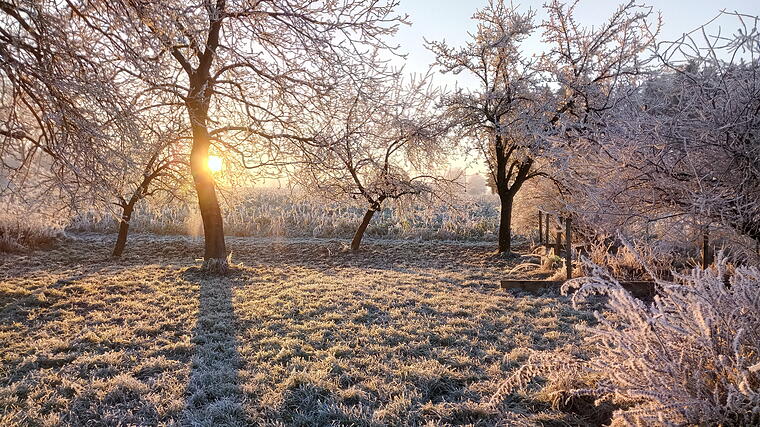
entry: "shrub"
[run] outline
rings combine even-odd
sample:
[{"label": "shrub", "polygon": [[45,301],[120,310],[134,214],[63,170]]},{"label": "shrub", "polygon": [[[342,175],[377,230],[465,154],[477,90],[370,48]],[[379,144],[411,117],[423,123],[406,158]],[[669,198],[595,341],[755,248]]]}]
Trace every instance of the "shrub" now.
[{"label": "shrub", "polygon": [[17,212],[13,214],[10,213],[0,214],[0,252],[23,252],[42,247],[49,246],[62,232],[62,225],[51,222],[47,219],[38,215]]},{"label": "shrub", "polygon": [[675,274],[672,282],[658,281],[658,295],[650,305],[635,299],[606,271],[596,268],[592,277],[566,282],[562,292],[581,286],[572,298],[575,305],[594,293],[608,296],[608,311],[594,313],[599,323],[585,329],[594,347],[590,356],[568,354],[534,353],[529,362],[512,375],[492,400],[493,405],[514,389],[525,387],[531,378],[542,374],[548,380],[547,387],[557,405],[593,396],[596,406],[614,404],[617,409],[612,415],[613,425],[689,424],[712,425],[760,425],[760,270],[755,267],[737,267],[729,278],[727,263],[721,255],[713,268],[705,270],[695,268],[688,274]]}]

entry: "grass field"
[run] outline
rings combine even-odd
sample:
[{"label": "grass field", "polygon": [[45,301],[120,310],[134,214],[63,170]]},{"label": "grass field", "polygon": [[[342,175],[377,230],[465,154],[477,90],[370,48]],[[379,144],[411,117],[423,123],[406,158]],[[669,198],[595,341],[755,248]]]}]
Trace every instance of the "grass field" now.
[{"label": "grass field", "polygon": [[582,341],[573,325],[591,322],[591,313],[573,310],[566,299],[557,295],[529,296],[498,290],[496,283],[512,265],[525,260],[497,258],[491,244],[368,240],[360,253],[347,252],[342,241],[323,239],[229,238],[235,269],[225,277],[206,277],[198,270],[201,241],[183,237],[132,236],[125,256],[120,260],[107,260],[114,236],[81,233],[61,242],[52,249],[23,254],[0,254],[0,425],[514,425],[582,423],[575,415],[554,411],[546,401],[512,394],[493,407],[487,404],[502,381],[525,360],[528,349],[552,349]]}]

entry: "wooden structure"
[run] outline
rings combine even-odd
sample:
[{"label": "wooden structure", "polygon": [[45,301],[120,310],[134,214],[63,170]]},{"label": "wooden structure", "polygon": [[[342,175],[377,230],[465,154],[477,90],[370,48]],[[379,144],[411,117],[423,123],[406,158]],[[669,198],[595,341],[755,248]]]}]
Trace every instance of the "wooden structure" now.
[{"label": "wooden structure", "polygon": [[[555,255],[560,256],[564,253],[564,257],[566,270],[566,276],[569,280],[572,276],[572,259],[573,255],[572,240],[572,222],[570,218],[559,218],[560,228],[556,230],[556,238],[554,242],[550,242],[550,222],[551,214],[542,212],[540,209],[538,213],[539,225],[538,233],[540,245],[553,250]],[[561,227],[564,223],[564,235]],[[563,242],[563,235],[564,237],[564,245]]]},{"label": "wooden structure", "polygon": [[[501,288],[507,290],[520,290],[532,293],[536,293],[548,289],[558,289],[563,285],[565,281],[539,280],[501,280]],[[629,291],[634,297],[645,300],[652,300],[656,293],[655,282],[651,281],[624,281],[620,283],[623,288]]]},{"label": "wooden structure", "polygon": [[[559,228],[555,227],[556,237],[554,242],[550,241],[552,229],[550,219],[553,214],[539,210],[538,215],[538,235],[539,245],[554,252],[557,256],[564,256],[566,270],[566,281],[572,278],[572,259],[573,255],[572,234],[572,223],[570,218],[559,218]],[[564,284],[565,280],[530,280],[519,279],[515,280],[501,280],[501,289],[513,289],[536,293],[543,290],[554,288],[558,289]],[[620,281],[621,286],[637,298],[645,300],[652,300],[656,293],[655,281]],[[709,244],[709,229],[705,228],[702,238],[702,268],[707,269],[714,261],[714,252]],[[564,243],[562,226],[564,224]],[[757,246],[760,253],[760,241]]]},{"label": "wooden structure", "polygon": [[[555,256],[562,256],[564,251],[565,265],[568,279],[572,278],[572,262],[573,252],[572,239],[572,223],[570,218],[559,218],[560,228],[555,228],[556,234],[556,238],[554,242],[550,242],[550,233],[551,229],[550,220],[552,214],[538,210],[538,233],[539,245],[554,251]],[[701,264],[703,269],[707,269],[714,261],[714,250],[710,247],[709,240],[709,228],[706,227],[702,237]],[[564,246],[563,243],[563,233],[562,226],[564,223]],[[760,248],[760,241],[757,246]]]},{"label": "wooden structure", "polygon": [[712,264],[714,260],[713,258],[713,254],[709,245],[709,231],[710,230],[706,229],[703,235],[702,250],[702,268],[706,269]]}]

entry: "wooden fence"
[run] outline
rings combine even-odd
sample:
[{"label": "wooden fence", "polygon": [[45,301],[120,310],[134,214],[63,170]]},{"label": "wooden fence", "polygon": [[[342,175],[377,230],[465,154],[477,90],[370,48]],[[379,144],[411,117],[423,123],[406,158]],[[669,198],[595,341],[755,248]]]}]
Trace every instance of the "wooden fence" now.
[{"label": "wooden fence", "polygon": [[[566,269],[566,280],[572,279],[573,266],[572,223],[570,218],[558,218],[559,227],[552,229],[551,224],[552,213],[538,210],[538,235],[539,245],[553,251],[555,256],[562,256],[564,251],[564,262]],[[559,281],[543,280],[501,280],[501,289],[518,289],[533,292],[548,288],[560,288],[564,280]],[[621,285],[635,296],[644,299],[652,299],[655,293],[655,283],[651,281],[622,281]],[[706,270],[714,261],[714,252],[709,243],[709,231],[707,228],[703,234],[701,256],[702,267]],[[551,231],[555,231],[555,235],[551,236]],[[551,237],[555,237],[555,241],[551,242]]]}]

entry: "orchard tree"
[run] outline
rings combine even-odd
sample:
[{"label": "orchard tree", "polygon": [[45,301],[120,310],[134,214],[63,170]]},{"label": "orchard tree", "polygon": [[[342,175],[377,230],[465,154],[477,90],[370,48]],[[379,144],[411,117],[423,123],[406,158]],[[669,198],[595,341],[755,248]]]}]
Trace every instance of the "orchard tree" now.
[{"label": "orchard tree", "polygon": [[[163,122],[158,129],[151,127],[145,130],[138,141],[132,141],[127,161],[115,168],[116,174],[111,176],[117,180],[109,181],[111,191],[106,193],[117,200],[114,204],[121,209],[118,222],[119,226],[117,238],[112,255],[120,258],[126,245],[130,224],[136,205],[145,198],[162,196],[164,200],[184,200],[186,197],[184,193],[188,179],[187,162],[183,154],[186,150],[186,131],[183,124],[178,128],[173,129]],[[106,203],[105,199],[101,198],[100,201]]]},{"label": "orchard tree", "polygon": [[463,48],[454,48],[443,42],[429,42],[427,46],[436,56],[435,65],[444,73],[460,74],[465,73],[475,77],[478,86],[474,89],[459,88],[442,99],[443,108],[456,120],[462,136],[469,138],[484,157],[501,204],[499,235],[499,252],[511,252],[511,220],[514,197],[526,181],[538,175],[534,168],[533,148],[537,139],[527,131],[535,109],[537,74],[535,70],[535,60],[526,58],[520,46],[535,28],[533,11],[521,13],[512,5],[507,5],[501,0],[492,0],[486,7],[476,12],[473,18],[478,21],[477,31]]},{"label": "orchard tree", "polygon": [[[110,58],[118,58],[118,66],[124,76],[141,80],[151,92],[171,99],[170,103],[183,106],[192,135],[190,166],[204,228],[205,245],[203,269],[223,272],[228,266],[222,218],[214,178],[206,163],[213,144],[245,144],[260,145],[263,152],[276,152],[280,134],[291,130],[291,125],[302,112],[299,106],[350,80],[357,66],[362,64],[367,51],[391,49],[384,40],[405,18],[393,15],[397,0],[327,2],[311,0],[253,1],[208,0],[190,4],[179,1],[85,1],[67,0],[73,15],[87,24],[91,32],[105,35],[99,42],[98,49]],[[260,150],[238,149],[241,154]]]},{"label": "orchard tree", "polygon": [[0,3],[0,20],[5,24],[0,31],[1,48],[0,81],[5,89],[0,100],[0,113],[4,120],[0,132],[0,156],[10,179],[3,192],[12,192],[15,200],[27,200],[31,188],[43,188],[43,196],[48,198],[57,193],[63,205],[73,211],[96,208],[108,211],[113,204],[119,207],[119,233],[112,255],[120,256],[125,246],[130,219],[138,201],[159,191],[175,194],[182,186],[184,164],[178,150],[185,131],[170,103],[146,91],[140,79],[123,79],[119,71],[95,47],[104,34],[87,32],[81,21],[68,19],[65,8],[61,9],[56,2],[22,1],[13,3]]},{"label": "orchard tree", "polygon": [[314,111],[321,111],[320,119],[311,123],[313,136],[299,151],[301,157],[293,178],[305,187],[316,189],[328,197],[348,196],[362,200],[367,210],[352,239],[351,250],[358,250],[363,236],[375,213],[381,209],[384,202],[433,192],[441,183],[448,182],[439,173],[445,161],[449,141],[446,137],[449,127],[446,120],[433,111],[439,94],[432,88],[430,76],[405,80],[398,74],[389,77],[370,70],[369,75],[355,75],[356,84],[337,88]]},{"label": "orchard tree", "polygon": [[[578,25],[574,18],[575,2],[570,5],[554,0],[544,5],[548,18],[539,25],[534,24],[535,12],[521,12],[503,0],[490,0],[488,5],[473,16],[478,22],[477,30],[463,48],[453,48],[442,42],[428,42],[428,47],[436,56],[436,64],[442,72],[455,74],[466,73],[475,78],[476,86],[470,89],[460,88],[444,99],[444,106],[459,122],[460,129],[484,155],[495,187],[501,201],[501,214],[499,234],[499,252],[510,252],[512,212],[515,196],[528,179],[540,176],[556,178],[555,170],[567,168],[568,146],[576,139],[599,131],[598,118],[618,101],[619,85],[640,75],[642,64],[639,57],[653,41],[657,27],[650,22],[651,9],[639,6],[632,1],[619,7],[603,25],[591,29]],[[543,39],[549,50],[529,56],[523,52],[523,42],[539,28],[543,31]]]},{"label": "orchard tree", "polygon": [[709,36],[705,26],[673,43],[662,43],[657,56],[663,66],[673,74],[668,85],[643,97],[647,103],[641,106],[632,137],[641,137],[651,155],[647,156],[650,176],[658,183],[657,190],[663,200],[686,199],[690,212],[699,215],[718,225],[727,227],[760,243],[760,46],[759,17],[735,13],[721,13],[717,18],[734,18],[735,32],[726,36],[719,33]]},{"label": "orchard tree", "polygon": [[[719,227],[760,242],[760,49],[760,36],[758,32],[758,17],[723,13],[716,18],[735,18],[736,32],[728,35],[711,35],[705,25],[674,42],[661,42],[655,54],[660,68],[645,81],[633,88],[634,92],[608,114],[604,134],[598,139],[602,149],[585,157],[584,165],[577,162],[576,168],[597,172],[576,181],[582,197],[576,204],[583,204],[597,212],[600,221],[616,222],[621,228],[639,223],[646,225],[679,219],[688,225]],[[603,170],[615,169],[617,174],[603,177]]]}]

